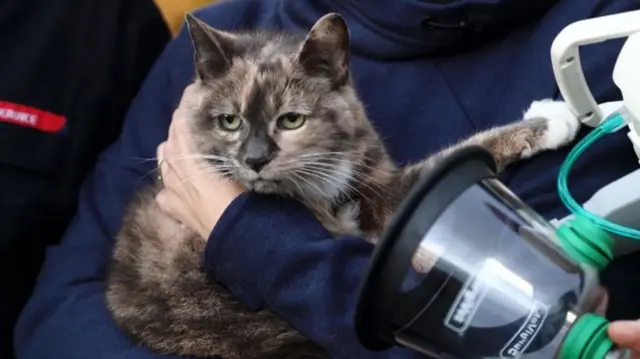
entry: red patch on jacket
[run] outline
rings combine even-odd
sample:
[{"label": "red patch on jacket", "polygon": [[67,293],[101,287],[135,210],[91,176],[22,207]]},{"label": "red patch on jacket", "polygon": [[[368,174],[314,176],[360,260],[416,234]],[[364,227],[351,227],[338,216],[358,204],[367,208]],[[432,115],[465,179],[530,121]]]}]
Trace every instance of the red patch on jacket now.
[{"label": "red patch on jacket", "polygon": [[63,129],[66,123],[66,117],[28,106],[4,101],[0,101],[0,122],[5,122],[31,128],[44,132],[58,132]]}]

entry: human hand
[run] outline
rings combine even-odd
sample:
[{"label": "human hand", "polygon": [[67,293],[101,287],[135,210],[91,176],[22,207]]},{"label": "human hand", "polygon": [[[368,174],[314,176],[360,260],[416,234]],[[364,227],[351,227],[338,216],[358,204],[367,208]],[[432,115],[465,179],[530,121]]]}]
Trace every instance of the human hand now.
[{"label": "human hand", "polygon": [[640,359],[640,320],[636,321],[620,321],[614,322],[609,326],[608,333],[609,336],[619,347],[632,350],[632,354],[631,359]]},{"label": "human hand", "polygon": [[219,175],[205,159],[197,153],[189,127],[190,111],[193,106],[192,84],[185,90],[180,104],[174,113],[170,127],[167,141],[159,145],[157,151],[158,164],[164,188],[157,194],[156,200],[162,210],[170,216],[187,227],[197,232],[203,239],[207,239],[224,211],[244,190],[242,186],[226,179]]}]

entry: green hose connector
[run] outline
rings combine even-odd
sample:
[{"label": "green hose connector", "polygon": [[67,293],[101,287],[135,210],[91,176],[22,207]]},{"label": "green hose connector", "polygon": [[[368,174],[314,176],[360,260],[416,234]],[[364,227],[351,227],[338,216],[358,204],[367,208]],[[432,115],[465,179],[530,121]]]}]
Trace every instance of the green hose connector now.
[{"label": "green hose connector", "polygon": [[569,256],[580,263],[589,265],[600,271],[607,267],[613,260],[613,247],[615,243],[611,236],[588,218],[581,216],[576,216],[575,218],[564,223],[556,229],[556,234],[562,247]]},{"label": "green hose connector", "polygon": [[591,313],[587,313],[578,318],[569,331],[558,353],[558,359],[605,359],[607,355],[615,349],[615,344],[607,337],[607,331],[609,323],[605,318]]}]

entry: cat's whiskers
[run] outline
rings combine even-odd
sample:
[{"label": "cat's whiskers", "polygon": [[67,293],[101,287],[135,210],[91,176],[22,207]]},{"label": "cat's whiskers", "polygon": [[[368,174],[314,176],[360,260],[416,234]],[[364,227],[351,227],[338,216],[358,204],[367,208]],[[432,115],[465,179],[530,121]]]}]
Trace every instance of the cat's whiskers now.
[{"label": "cat's whiskers", "polygon": [[[231,162],[231,160],[227,158],[218,156],[211,155],[197,154],[188,154],[190,155],[172,156],[165,157],[158,159],[158,165],[160,165],[161,161],[170,161],[172,162],[177,161],[181,161],[191,159],[216,160],[221,163],[213,165],[218,165],[227,164]],[[155,167],[159,170],[158,166]]]},{"label": "cat's whiskers", "polygon": [[[291,174],[297,176],[297,178],[298,178],[303,181],[316,190],[321,197],[329,198],[327,197],[329,197],[325,191],[324,191],[319,187],[311,181],[310,181],[302,176],[299,175],[302,173],[291,172]],[[314,203],[314,201],[311,201],[307,196],[307,200],[309,200],[309,203]],[[305,194],[305,191],[300,192]]]},{"label": "cat's whiskers", "polygon": [[[355,175],[360,177],[358,178],[352,178],[362,182],[363,186],[368,184],[364,182],[370,182],[376,185],[378,190],[383,189],[383,186],[376,181],[372,178],[366,176],[370,174],[362,170],[354,167],[351,171]],[[311,162],[301,161],[299,166],[323,166],[329,169],[335,168],[335,165],[327,163],[321,162],[309,161]],[[372,187],[368,187],[373,191],[375,189]],[[376,168],[371,168],[374,169]]]},{"label": "cat's whiskers", "polygon": [[157,166],[144,173],[141,177],[141,179],[146,179],[146,178],[154,173],[159,173],[159,169]]},{"label": "cat's whiskers", "polygon": [[[358,185],[362,185],[371,191],[375,196],[388,203],[387,199],[382,195],[384,191],[384,186],[376,181],[361,170],[352,167],[348,182],[354,181]],[[335,168],[335,164],[306,160],[308,161],[298,161],[296,168],[312,168],[316,170],[321,171],[324,173],[333,173]],[[351,185],[350,183],[346,183],[350,188],[357,191],[360,195],[364,197],[361,191],[357,190],[355,186]],[[293,167],[291,171],[296,170]],[[338,185],[339,183],[334,184]]]},{"label": "cat's whiskers", "polygon": [[[335,163],[319,162],[321,160],[311,160],[307,159],[305,160],[295,159],[290,161],[281,162],[278,164],[282,167],[278,168],[279,173],[280,172],[292,171],[298,168],[311,167],[323,167],[323,170],[333,170],[340,165]],[[363,172],[363,170],[354,166],[348,170],[356,176],[350,175],[348,178],[358,180],[358,182],[366,186],[375,193],[376,190],[368,184],[366,182],[376,185],[378,190],[384,189],[382,185],[378,183],[372,178],[367,178],[367,173]],[[378,169],[370,166],[361,166],[365,169],[369,168],[370,169],[377,170]],[[350,164],[350,161],[342,160],[337,160],[340,162]],[[361,165],[361,163],[353,162],[356,165]]]},{"label": "cat's whiskers", "polygon": [[[339,161],[355,165],[364,169],[370,169],[375,170],[384,174],[391,174],[391,172],[380,168],[367,165],[361,161],[356,161],[352,159],[347,158],[343,158],[342,156],[349,156],[358,158],[362,159],[366,159],[366,155],[343,152],[323,152],[321,153],[314,153],[298,155],[297,158],[287,161],[282,162],[283,164],[286,163],[293,162],[301,160],[308,160],[310,159],[316,161]],[[336,157],[330,157],[330,155],[335,155]],[[341,157],[337,157],[339,154]]]},{"label": "cat's whiskers", "polygon": [[139,159],[141,163],[152,161],[159,161],[160,159],[169,160],[176,161],[174,160],[197,159],[209,159],[218,160],[228,162],[231,160],[227,157],[208,154],[196,153],[188,153],[190,154],[163,157],[161,158],[156,157],[148,158],[133,158],[135,159]]},{"label": "cat's whiskers", "polygon": [[[351,180],[351,175],[350,171],[341,171],[342,178],[338,178],[335,174],[331,181],[327,181],[324,177],[319,185],[325,184],[328,182],[339,194],[343,192],[343,187],[347,185]],[[292,173],[298,172],[299,174],[306,169],[309,168],[311,163],[292,162],[289,166],[282,166],[282,162],[278,168],[278,172],[288,175]],[[328,198],[336,197],[336,193],[330,194],[330,192],[336,192],[331,190],[323,191],[323,193]],[[336,165],[330,165],[330,167],[335,173]],[[324,169],[316,169],[319,170],[324,172]],[[306,173],[306,175],[310,175],[310,173]],[[313,177],[318,177],[316,176],[310,176]]]},{"label": "cat's whiskers", "polygon": [[304,191],[299,183],[300,180],[304,180],[304,178],[300,178],[300,175],[294,172],[290,173],[291,177],[289,179],[294,185],[298,189],[298,193],[293,193],[294,196],[298,195],[302,197],[301,199],[305,202],[309,204],[309,205],[313,203],[313,202],[307,195],[305,191]]},{"label": "cat's whiskers", "polygon": [[[357,187],[359,185],[363,186],[370,190],[373,195],[381,200],[386,203],[389,204],[388,200],[383,195],[385,192],[383,186],[370,178],[367,181],[363,180],[365,174],[364,174],[354,170],[349,182],[354,182],[355,184],[348,183],[348,185],[351,189],[355,191],[362,197],[368,200],[372,199],[363,194],[362,191],[358,190]],[[321,169],[316,167],[315,168],[311,165],[307,165],[306,168],[313,168],[317,170]],[[328,170],[323,168],[322,170],[326,171]],[[376,189],[375,187],[371,185],[375,185]]]},{"label": "cat's whiskers", "polygon": [[375,167],[365,165],[359,162],[355,162],[347,160],[337,159],[331,159],[331,163],[329,160],[325,161],[324,162],[322,158],[318,160],[313,160],[305,159],[307,160],[296,159],[288,161],[279,162],[279,166],[283,166],[277,170],[281,171],[291,170],[295,168],[302,167],[308,165],[316,164],[326,166],[330,168],[334,168],[340,164],[334,162],[341,162],[344,164],[353,164],[351,171],[355,172],[359,175],[362,176],[362,180],[365,180],[368,173],[366,173],[362,170],[368,169],[378,171],[384,174],[391,174],[391,172],[379,169]]},{"label": "cat's whiskers", "polygon": [[[345,190],[335,178],[329,177],[327,173],[321,171],[306,167],[300,168],[295,171],[298,175],[302,175],[310,177],[312,179],[318,179],[322,181],[322,182],[326,182],[333,186],[337,190],[338,194],[349,194]],[[334,198],[327,196],[327,200],[333,200]]]},{"label": "cat's whiskers", "polygon": [[154,161],[156,162],[156,166],[142,175],[141,178],[143,179],[150,175],[154,173],[159,173],[160,169],[158,165],[161,159],[167,161],[178,161],[190,159],[202,159],[217,160],[225,164],[232,162],[230,158],[219,156],[206,154],[192,153],[184,155],[176,156],[171,156],[160,158],[156,157],[150,158],[133,158],[136,159],[141,159],[140,163],[146,163],[144,162]]},{"label": "cat's whiskers", "polygon": [[195,173],[190,175],[187,177],[182,179],[179,183],[184,184],[189,181],[193,180],[199,176],[216,173],[216,174],[226,178],[229,178],[231,174],[229,170],[236,167],[232,165],[223,166],[219,165],[210,165]]},{"label": "cat's whiskers", "polygon": [[[307,196],[306,192],[299,185],[297,185],[300,189],[300,195],[303,197],[302,200],[309,208],[313,208],[317,212],[321,212],[324,216],[329,217],[333,216],[331,212],[329,207],[320,205],[320,207],[318,204],[326,200],[327,196],[323,194],[320,196],[324,198],[319,200],[313,200]],[[303,181],[312,186],[315,186],[306,179],[299,173],[292,173],[293,178],[296,178]]]},{"label": "cat's whiskers", "polygon": [[365,157],[365,155],[360,153],[345,151],[327,151],[325,152],[315,152],[298,155],[298,157],[303,157],[301,158],[308,157],[314,157],[320,155],[324,156],[325,155],[346,155],[360,157]]},{"label": "cat's whiskers", "polygon": [[[370,193],[375,197],[388,204],[390,204],[387,199],[387,198],[382,195],[385,193],[382,186],[376,182],[366,182],[357,177],[358,173],[354,173],[354,176],[350,177],[351,181],[347,184],[349,188],[358,194],[364,199],[369,201],[373,199],[364,194],[361,190],[357,188],[358,185],[363,186],[370,190]],[[379,189],[377,190],[369,184],[376,184]],[[345,192],[352,201],[353,198]]]},{"label": "cat's whiskers", "polygon": [[[359,189],[349,183],[349,181],[343,183],[340,178],[337,177],[330,172],[325,169],[319,168],[305,167],[298,170],[298,173],[304,174],[321,179],[321,180],[326,181],[333,185],[339,192],[347,196],[350,200],[354,200],[353,199],[350,194],[347,190],[350,190],[358,194],[363,198],[368,200],[368,197],[362,193]],[[334,200],[337,198],[330,198],[330,200]],[[341,188],[344,186],[345,188]]]}]

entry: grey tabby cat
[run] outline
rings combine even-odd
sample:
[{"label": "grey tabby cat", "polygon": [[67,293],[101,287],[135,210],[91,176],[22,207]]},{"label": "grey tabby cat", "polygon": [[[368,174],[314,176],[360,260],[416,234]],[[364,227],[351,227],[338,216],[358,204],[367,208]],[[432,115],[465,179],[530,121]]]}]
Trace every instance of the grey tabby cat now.
[{"label": "grey tabby cat", "polygon": [[[501,168],[515,161],[568,144],[578,132],[579,122],[562,103],[547,101],[536,102],[525,114],[525,120],[480,133],[421,162],[405,167],[394,166],[380,138],[367,118],[351,81],[349,70],[349,33],[345,22],[339,14],[329,14],[319,19],[306,36],[279,32],[231,33],[215,30],[189,14],[186,20],[195,49],[196,77],[188,99],[192,133],[200,155],[226,176],[254,191],[292,196],[303,202],[332,233],[357,235],[375,244],[390,215],[415,182],[451,151],[462,146],[479,145],[490,150]],[[200,264],[206,241],[160,211],[154,199],[155,188],[138,193],[127,214],[117,240],[108,279],[107,302],[115,321],[138,343],[160,353],[231,359],[264,359],[329,358],[327,353],[300,334],[285,321],[267,311],[250,311],[207,275]]]}]

